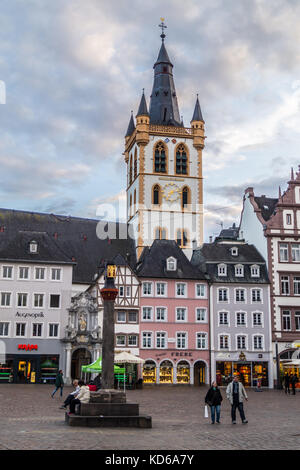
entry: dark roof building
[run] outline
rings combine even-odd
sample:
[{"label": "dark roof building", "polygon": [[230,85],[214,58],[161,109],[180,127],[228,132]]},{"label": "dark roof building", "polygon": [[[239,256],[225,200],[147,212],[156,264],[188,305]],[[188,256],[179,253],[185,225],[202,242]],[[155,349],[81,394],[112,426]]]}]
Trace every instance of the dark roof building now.
[{"label": "dark roof building", "polygon": [[[73,283],[79,283],[90,284],[98,273],[105,260],[112,259],[119,254],[126,260],[131,267],[135,266],[136,260],[134,240],[127,236],[127,224],[116,223],[116,237],[122,236],[124,238],[99,238],[107,232],[107,222],[97,220],[51,214],[4,209],[0,209],[0,259],[5,260],[45,262],[54,263],[74,263]],[[30,253],[28,246],[31,241],[36,241],[38,246],[38,253]]]},{"label": "dark roof building", "polygon": [[[231,243],[217,242],[203,244],[201,248],[194,250],[191,261],[192,265],[200,269],[207,274],[212,282],[231,283],[237,283],[241,284],[250,283],[269,283],[268,275],[265,261],[253,244],[251,245],[241,242]],[[260,275],[254,277],[251,273],[251,267],[254,265],[259,266]],[[236,265],[243,265],[243,276],[236,277]],[[226,264],[226,274],[220,274],[219,265]]]},{"label": "dark roof building", "polygon": [[[174,240],[155,240],[151,247],[145,247],[138,262],[136,270],[138,277],[178,279],[187,279],[207,280],[207,278],[201,270],[197,267],[192,265],[182,250]],[[172,270],[167,270],[167,260],[173,257],[176,261],[176,269]]]}]

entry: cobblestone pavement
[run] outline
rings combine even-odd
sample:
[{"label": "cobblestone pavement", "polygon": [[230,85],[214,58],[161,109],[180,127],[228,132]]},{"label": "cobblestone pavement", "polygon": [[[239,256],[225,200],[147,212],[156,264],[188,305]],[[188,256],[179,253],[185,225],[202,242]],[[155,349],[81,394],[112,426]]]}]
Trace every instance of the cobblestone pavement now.
[{"label": "cobblestone pavement", "polygon": [[[62,401],[58,394],[52,399],[50,395],[52,387],[45,385],[28,385],[0,384],[1,417],[0,438],[0,450],[135,450],[257,450],[300,450],[300,391],[294,396],[285,395],[284,391],[266,390],[260,393],[253,390],[248,391],[249,401],[245,403],[245,413],[249,423],[242,425],[237,412],[237,425],[231,425],[230,406],[225,396],[225,389],[221,389],[223,400],[221,415],[221,425],[210,425],[210,419],[204,419],[204,397],[208,388],[176,386],[170,387],[164,386],[127,391],[127,401],[140,403],[140,413],[152,416],[152,429],[116,428],[91,428],[71,427],[65,424],[64,411],[59,409]],[[64,387],[64,398],[71,391],[72,387]]]}]

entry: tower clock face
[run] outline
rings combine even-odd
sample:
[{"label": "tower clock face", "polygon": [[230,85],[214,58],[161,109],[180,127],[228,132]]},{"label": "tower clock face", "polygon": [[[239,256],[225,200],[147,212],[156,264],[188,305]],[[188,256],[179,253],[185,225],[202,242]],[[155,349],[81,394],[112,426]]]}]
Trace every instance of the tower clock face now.
[{"label": "tower clock face", "polygon": [[164,187],[162,191],[162,196],[165,200],[169,202],[173,202],[177,201],[180,197],[180,192],[181,194],[180,188],[174,183],[167,183]]}]

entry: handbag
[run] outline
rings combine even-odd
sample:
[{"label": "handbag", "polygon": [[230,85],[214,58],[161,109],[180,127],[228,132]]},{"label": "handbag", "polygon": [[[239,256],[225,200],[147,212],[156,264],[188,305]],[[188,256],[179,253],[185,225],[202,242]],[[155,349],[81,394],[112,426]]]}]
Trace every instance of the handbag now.
[{"label": "handbag", "polygon": [[205,405],[204,412],[204,418],[208,418],[208,407],[209,406]]}]

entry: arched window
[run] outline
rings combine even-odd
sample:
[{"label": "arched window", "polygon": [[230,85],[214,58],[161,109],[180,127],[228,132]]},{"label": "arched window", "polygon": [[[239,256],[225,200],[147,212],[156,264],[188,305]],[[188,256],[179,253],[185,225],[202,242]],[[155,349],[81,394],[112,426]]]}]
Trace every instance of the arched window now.
[{"label": "arched window", "polygon": [[166,229],[161,227],[157,227],[155,230],[155,239],[158,240],[165,240],[166,238]]},{"label": "arched window", "polygon": [[134,191],[134,212],[133,213],[137,212],[136,211],[136,188]]},{"label": "arched window", "polygon": [[177,231],[176,238],[177,244],[182,248],[187,247],[188,245],[188,234],[186,229],[178,229]]},{"label": "arched window", "polygon": [[184,187],[182,190],[182,208],[188,207],[187,206],[190,202],[190,191],[188,187]]},{"label": "arched window", "polygon": [[132,214],[132,195],[130,195],[130,200],[129,211],[129,215],[131,218]]},{"label": "arched window", "polygon": [[131,185],[132,181],[132,155],[130,155],[129,166],[129,185]]},{"label": "arched window", "polygon": [[167,169],[166,168],[166,152],[164,144],[160,142],[156,145],[155,149],[154,158],[154,171],[157,173],[166,173]]},{"label": "arched window", "polygon": [[152,204],[153,203],[155,205],[160,205],[161,201],[161,194],[160,187],[159,185],[155,185],[153,188]]},{"label": "arched window", "polygon": [[138,177],[137,176],[137,152],[135,149],[134,162],[134,178]]},{"label": "arched window", "polygon": [[181,144],[177,147],[176,154],[176,166],[175,170],[176,174],[187,174],[188,172],[188,164],[186,147],[182,144]]}]

